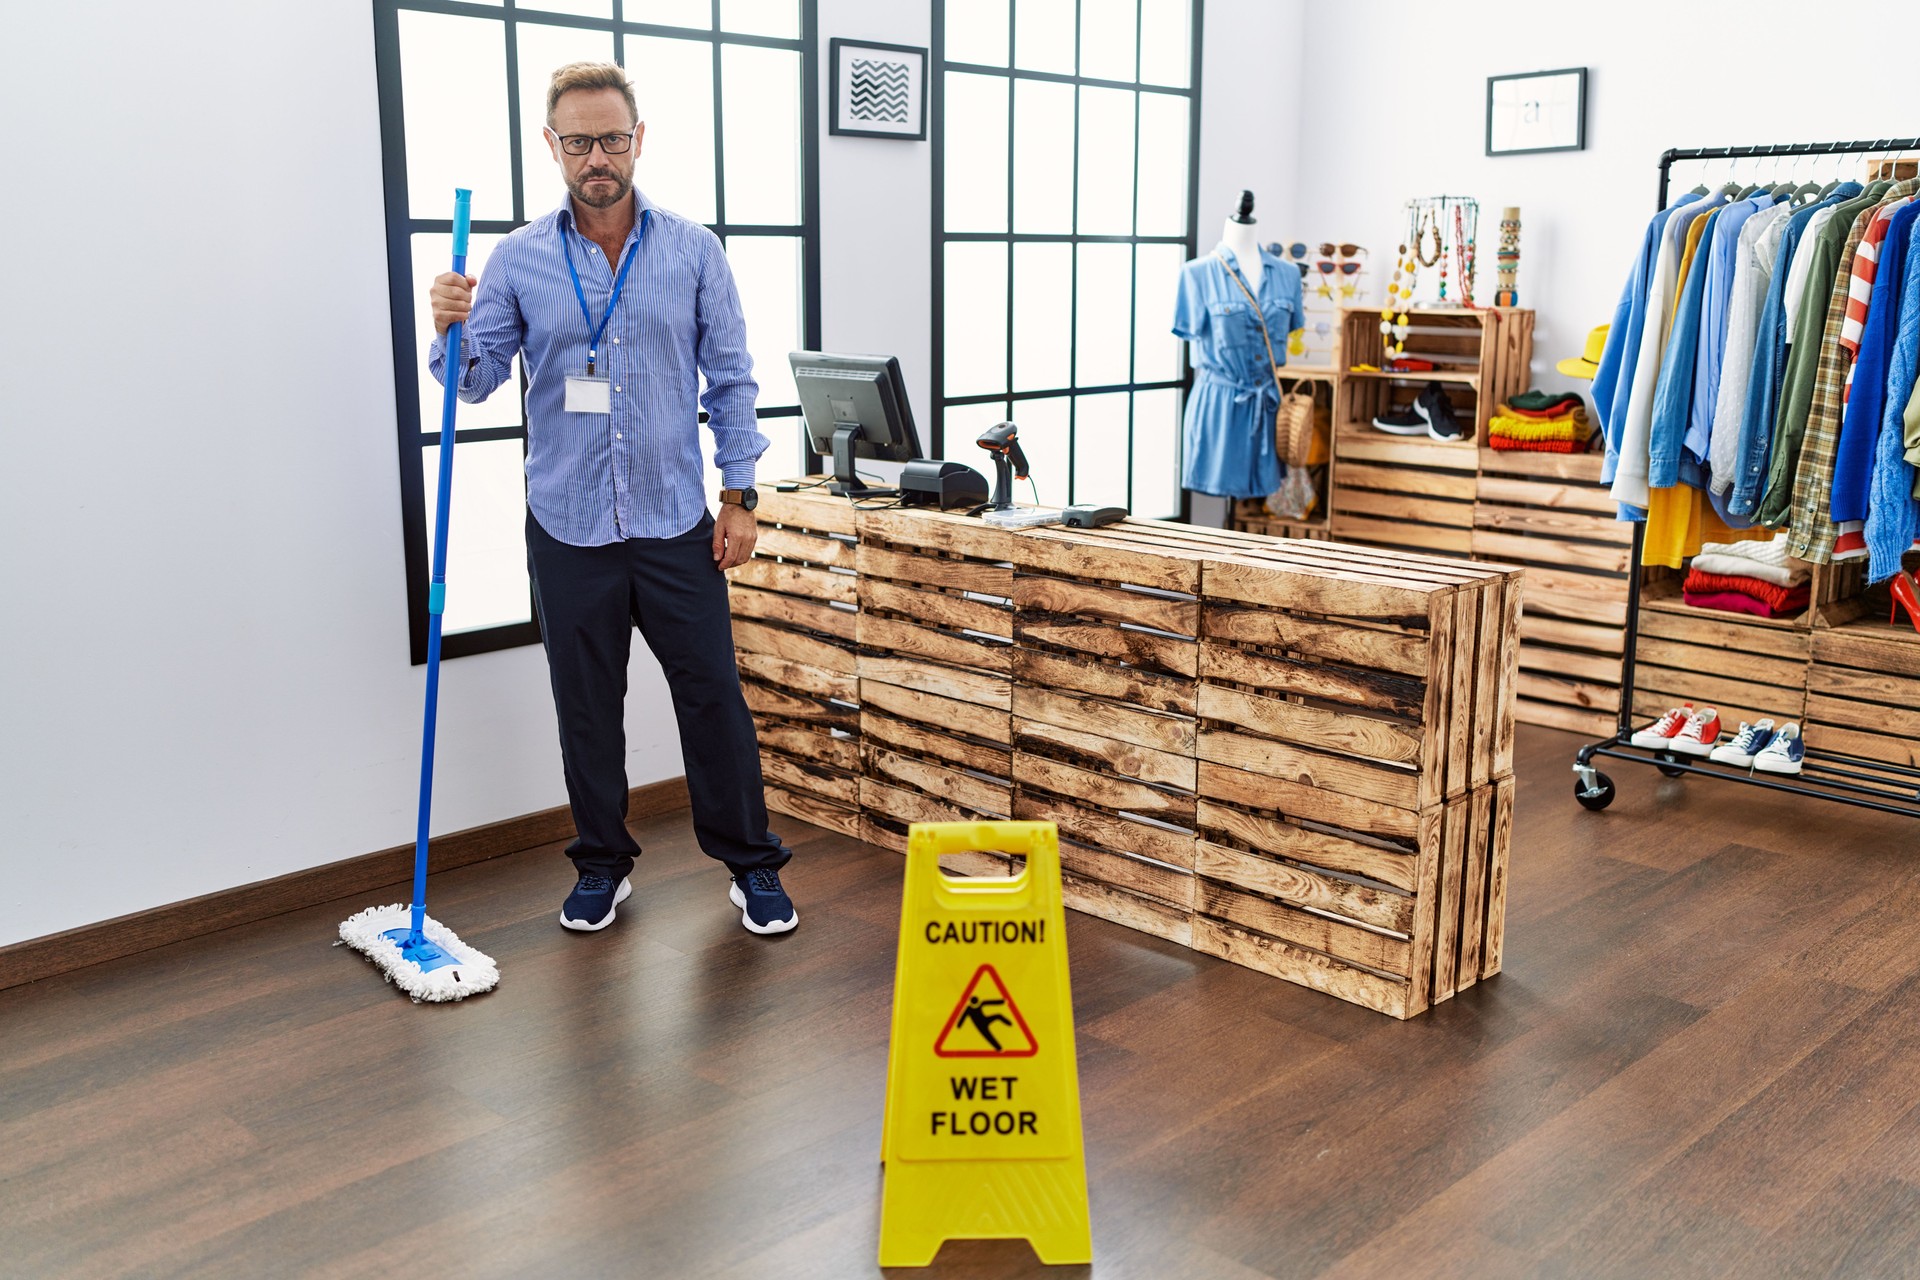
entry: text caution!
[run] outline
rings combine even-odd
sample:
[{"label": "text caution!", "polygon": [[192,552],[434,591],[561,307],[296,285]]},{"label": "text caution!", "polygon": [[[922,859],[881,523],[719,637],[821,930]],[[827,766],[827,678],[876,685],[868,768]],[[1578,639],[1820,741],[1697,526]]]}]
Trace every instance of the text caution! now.
[{"label": "text caution!", "polygon": [[[1092,1261],[1056,830],[1051,823],[914,824],[910,832],[893,1013],[882,1158],[886,1162],[879,1260],[882,1266],[928,1265],[948,1238],[1026,1238],[1044,1263],[1084,1263]],[[938,870],[941,854],[981,849],[1026,855],[1026,869],[1011,879],[949,879]]]}]

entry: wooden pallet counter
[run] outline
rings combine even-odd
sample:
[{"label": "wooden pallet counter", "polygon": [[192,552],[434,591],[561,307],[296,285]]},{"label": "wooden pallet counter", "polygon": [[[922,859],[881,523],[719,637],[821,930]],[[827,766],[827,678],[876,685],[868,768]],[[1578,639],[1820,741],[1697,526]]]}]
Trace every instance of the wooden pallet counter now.
[{"label": "wooden pallet counter", "polygon": [[[1405,1018],[1500,968],[1511,810],[1514,703],[1522,576],[1520,570],[1400,551],[1132,520],[1100,530],[1000,531],[952,514],[852,509],[855,786],[862,839],[900,849],[908,823],[1006,816],[1056,823],[1069,906]],[[736,626],[759,636],[775,570],[755,569],[756,584],[740,584]],[[764,753],[787,778],[805,738],[770,742]],[[833,734],[834,805],[844,804],[845,737]],[[963,869],[987,875],[1009,869],[1005,856],[986,853]]]},{"label": "wooden pallet counter", "polygon": [[1825,751],[1840,752],[1910,769],[1920,769],[1920,636],[1902,615],[1897,625],[1884,622],[1877,613],[1836,627],[1818,626],[1813,630],[1805,719],[1807,741]]},{"label": "wooden pallet counter", "polygon": [[843,500],[813,491],[794,494],[769,493],[760,503],[758,540],[753,558],[730,572],[730,597],[736,655],[743,691],[757,724],[768,808],[856,838],[862,835],[857,649],[858,593],[855,511]]}]

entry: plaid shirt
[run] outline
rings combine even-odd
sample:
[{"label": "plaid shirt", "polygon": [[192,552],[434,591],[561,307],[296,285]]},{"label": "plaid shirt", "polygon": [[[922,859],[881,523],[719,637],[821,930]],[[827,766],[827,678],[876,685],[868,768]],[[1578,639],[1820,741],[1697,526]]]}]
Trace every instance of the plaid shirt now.
[{"label": "plaid shirt", "polygon": [[1853,352],[1840,340],[1846,324],[1856,251],[1880,209],[1895,206],[1920,189],[1920,179],[1908,179],[1887,190],[1882,201],[1858,214],[1853,222],[1830,293],[1810,408],[1794,479],[1791,505],[1787,515],[1790,530],[1788,554],[1816,563],[1829,563],[1836,532],[1830,518],[1830,501],[1839,428]]}]

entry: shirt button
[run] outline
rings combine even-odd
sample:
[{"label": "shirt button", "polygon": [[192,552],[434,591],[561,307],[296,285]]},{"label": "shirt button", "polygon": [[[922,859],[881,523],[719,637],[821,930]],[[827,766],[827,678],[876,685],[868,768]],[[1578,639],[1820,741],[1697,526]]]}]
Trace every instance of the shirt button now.
[{"label": "shirt button", "polygon": [[613,344],[618,345],[620,342],[620,338],[616,336],[612,338]]},{"label": "shirt button", "polygon": [[619,441],[624,439],[624,435],[620,433],[616,433],[616,440]]},{"label": "shirt button", "polygon": [[612,389],[616,392],[619,392],[623,389],[619,386],[616,386]]},{"label": "shirt button", "polygon": [[590,255],[597,255],[597,248],[591,247],[590,246],[589,251]]}]

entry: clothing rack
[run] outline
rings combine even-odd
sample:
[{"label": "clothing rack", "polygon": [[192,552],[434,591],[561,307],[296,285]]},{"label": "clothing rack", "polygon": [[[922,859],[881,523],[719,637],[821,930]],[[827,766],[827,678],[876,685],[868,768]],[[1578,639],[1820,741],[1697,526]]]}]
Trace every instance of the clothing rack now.
[{"label": "clothing rack", "polygon": [[[1672,752],[1632,746],[1636,660],[1643,581],[1642,550],[1644,524],[1633,522],[1619,709],[1615,736],[1581,747],[1574,764],[1576,800],[1587,809],[1604,809],[1616,795],[1615,783],[1591,763],[1598,756],[1656,767],[1666,777],[1695,775],[1885,812],[1920,817],[1920,770],[1806,745],[1800,775],[1765,775]],[[1656,210],[1667,207],[1672,165],[1686,162],[1920,151],[1920,136],[1847,142],[1774,144],[1711,148],[1671,148],[1660,156]]]}]

